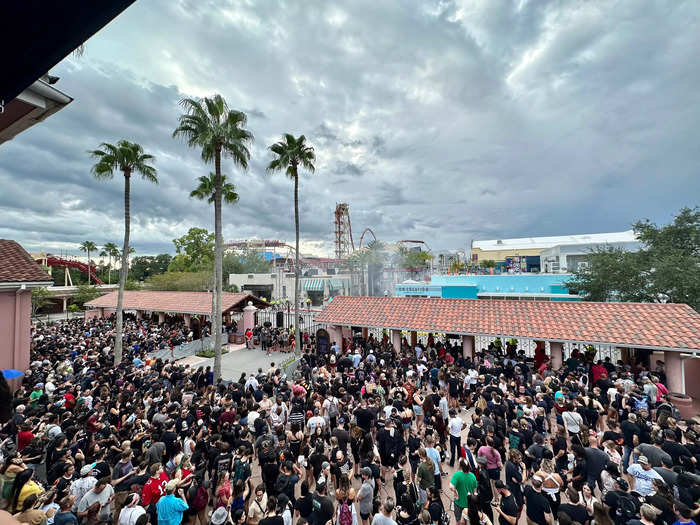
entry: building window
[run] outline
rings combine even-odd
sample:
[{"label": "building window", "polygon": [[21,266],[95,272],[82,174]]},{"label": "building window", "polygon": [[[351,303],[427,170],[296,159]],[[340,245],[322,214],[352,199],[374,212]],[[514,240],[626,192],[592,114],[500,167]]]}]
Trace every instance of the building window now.
[{"label": "building window", "polygon": [[286,297],[287,295],[287,289],[286,285],[283,285],[282,290],[282,297]]}]

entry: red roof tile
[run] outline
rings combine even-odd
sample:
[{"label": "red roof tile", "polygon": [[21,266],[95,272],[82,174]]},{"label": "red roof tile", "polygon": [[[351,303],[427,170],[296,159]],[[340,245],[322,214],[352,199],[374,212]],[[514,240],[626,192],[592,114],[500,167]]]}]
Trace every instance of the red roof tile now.
[{"label": "red roof tile", "polygon": [[700,350],[700,315],[685,304],[636,303],[595,303],[591,302],[486,300],[423,298],[359,297],[338,296],[315,318],[315,322],[349,326],[376,327],[457,334],[525,337],[544,340],[612,344],[620,346],[685,349]]},{"label": "red roof tile", "polygon": [[[149,291],[124,291],[123,304],[123,310],[138,310],[158,312],[167,312],[210,315],[212,308],[212,294],[208,292]],[[266,302],[248,293],[222,293],[222,313],[236,307],[241,309],[251,300],[256,307],[263,308],[269,306]],[[116,308],[118,292],[112,292],[84,304],[89,307]]]},{"label": "red roof tile", "polygon": [[39,282],[52,283],[53,279],[48,274],[16,241],[10,240],[0,239],[0,283],[29,282]]}]

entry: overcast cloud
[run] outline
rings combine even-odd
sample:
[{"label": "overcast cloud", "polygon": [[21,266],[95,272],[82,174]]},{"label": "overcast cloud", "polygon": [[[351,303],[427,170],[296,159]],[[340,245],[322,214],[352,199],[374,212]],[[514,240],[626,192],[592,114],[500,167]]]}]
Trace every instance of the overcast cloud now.
[{"label": "overcast cloud", "polygon": [[28,250],[72,250],[83,240],[121,243],[123,232],[123,178],[106,183],[91,178],[88,150],[124,138],[140,143],[157,158],[159,186],[136,180],[132,185],[132,243],[139,254],[173,252],[172,240],[193,225],[213,230],[212,210],[205,203],[187,198],[198,177],[213,169],[203,164],[198,153],[170,136],[179,116],[178,99],[222,93],[231,107],[246,111],[255,141],[247,174],[225,161],[223,170],[237,186],[241,203],[224,209],[225,239],[262,238],[294,241],[292,185],[283,175],[266,175],[267,147],[284,133],[305,134],[317,153],[316,174],[304,175],[300,187],[303,251],[329,256],[333,249],[333,212],[336,202],[349,202],[355,243],[366,226],[382,240],[423,239],[433,249],[462,249],[473,239],[620,231],[642,216],[664,223],[682,206],[700,203],[700,149],[696,130],[700,119],[700,4],[693,0],[552,2],[519,0],[288,2],[257,1],[140,0],[87,42],[86,55],[65,60],[51,71],[62,78],[55,86],[76,99],[66,109],[0,147],[0,237],[19,240]]}]

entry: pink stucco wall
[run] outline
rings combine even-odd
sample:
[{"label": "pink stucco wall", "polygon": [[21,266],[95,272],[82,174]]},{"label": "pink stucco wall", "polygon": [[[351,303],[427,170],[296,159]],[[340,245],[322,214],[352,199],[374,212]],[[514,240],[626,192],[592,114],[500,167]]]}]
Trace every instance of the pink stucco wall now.
[{"label": "pink stucco wall", "polygon": [[18,295],[13,291],[0,291],[0,369],[16,369],[24,371],[29,367],[30,357],[31,298],[31,291],[27,290]]},{"label": "pink stucco wall", "polygon": [[85,321],[87,321],[96,318],[102,318],[103,314],[103,312],[101,308],[92,308],[94,309],[89,309],[84,312],[84,317]]}]

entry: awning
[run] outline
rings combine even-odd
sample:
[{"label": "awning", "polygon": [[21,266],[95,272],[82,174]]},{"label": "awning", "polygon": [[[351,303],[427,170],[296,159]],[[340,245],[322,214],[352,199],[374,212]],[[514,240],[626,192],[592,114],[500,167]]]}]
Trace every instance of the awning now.
[{"label": "awning", "polygon": [[339,279],[330,279],[329,282],[329,286],[330,290],[335,291],[345,289],[345,283],[343,280]]},{"label": "awning", "polygon": [[305,279],[303,284],[303,288],[305,291],[322,292],[324,291],[324,279]]}]

